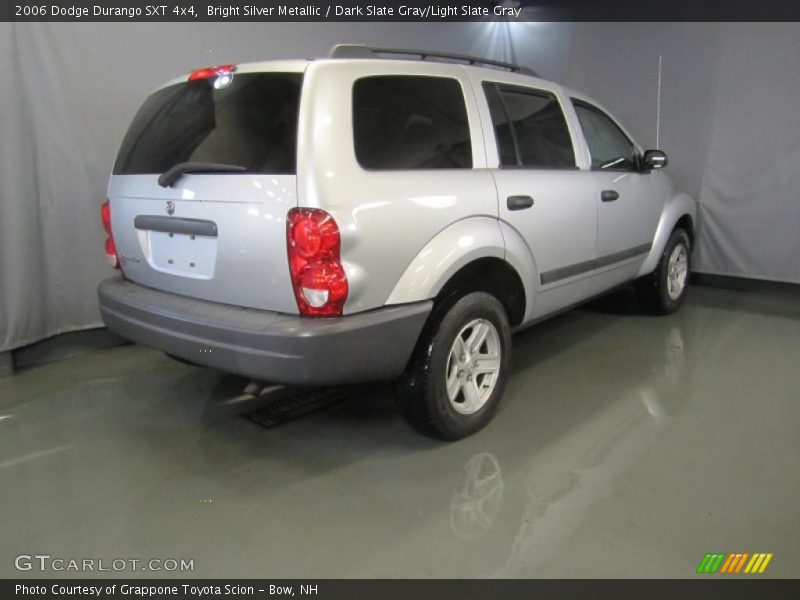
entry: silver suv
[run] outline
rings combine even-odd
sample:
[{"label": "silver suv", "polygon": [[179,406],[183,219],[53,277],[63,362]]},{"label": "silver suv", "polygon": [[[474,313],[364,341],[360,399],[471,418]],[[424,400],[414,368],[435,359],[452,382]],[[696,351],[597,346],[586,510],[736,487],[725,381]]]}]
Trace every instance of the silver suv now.
[{"label": "silver suv", "polygon": [[642,149],[608,111],[586,96],[540,78],[522,66],[457,55],[339,45],[325,59],[276,61],[205,68],[166,83],[146,99],[121,144],[102,211],[108,258],[123,274],[99,285],[100,311],[110,330],[184,360],[263,381],[290,384],[323,385],[396,379],[401,409],[419,430],[443,439],[457,439],[483,428],[496,409],[507,379],[512,332],[635,279],[641,299],[652,312],[671,313],[682,304],[688,280],[696,207],[692,198],[675,190],[662,168],[668,163],[663,151]]}]

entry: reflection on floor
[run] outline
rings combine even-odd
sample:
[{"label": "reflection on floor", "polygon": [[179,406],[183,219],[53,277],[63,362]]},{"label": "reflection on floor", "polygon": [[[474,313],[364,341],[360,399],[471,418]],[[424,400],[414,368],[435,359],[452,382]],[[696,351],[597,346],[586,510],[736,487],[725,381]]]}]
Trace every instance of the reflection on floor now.
[{"label": "reflection on floor", "polygon": [[523,332],[514,337],[513,373],[496,420],[479,435],[450,445],[420,437],[397,415],[387,386],[375,387],[323,410],[268,429],[245,417],[274,400],[274,393],[241,396],[244,380],[176,362],[138,345],[109,349],[26,370],[0,382],[0,505],[4,526],[0,542],[0,576],[43,576],[38,571],[17,572],[12,559],[19,554],[45,553],[62,558],[194,559],[193,573],[121,572],[110,576],[278,577],[691,577],[706,552],[774,552],[765,576],[797,577],[800,563],[800,433],[800,304],[793,298],[693,287],[688,304],[676,315],[659,319],[639,314],[627,290]]}]

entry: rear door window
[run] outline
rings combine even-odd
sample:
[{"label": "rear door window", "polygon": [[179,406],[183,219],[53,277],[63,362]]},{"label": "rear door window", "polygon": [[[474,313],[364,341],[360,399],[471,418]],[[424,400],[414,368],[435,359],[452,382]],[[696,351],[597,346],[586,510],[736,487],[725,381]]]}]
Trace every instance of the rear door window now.
[{"label": "rear door window", "polygon": [[575,159],[571,136],[560,103],[554,95],[548,92],[526,88],[485,82],[483,85],[491,115],[501,166],[552,169],[575,168]]},{"label": "rear door window", "polygon": [[353,119],[355,154],[360,165],[365,169],[388,170],[431,169],[463,169],[472,167],[472,153],[468,118],[462,88],[456,79],[439,77],[394,75],[366,77],[356,81],[353,88]]},{"label": "rear door window", "polygon": [[302,81],[301,73],[244,73],[234,75],[230,83],[216,90],[213,78],[181,83],[158,90],[146,100],[134,118],[121,146],[113,172],[118,175],[131,174],[162,173],[181,162],[219,163],[243,166],[248,173],[277,174],[291,174],[295,173],[298,112]]}]

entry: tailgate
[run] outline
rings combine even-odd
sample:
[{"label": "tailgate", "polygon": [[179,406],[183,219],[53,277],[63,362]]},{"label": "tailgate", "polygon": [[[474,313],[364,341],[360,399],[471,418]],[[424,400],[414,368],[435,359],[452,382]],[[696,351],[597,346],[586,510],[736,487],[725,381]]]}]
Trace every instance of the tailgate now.
[{"label": "tailgate", "polygon": [[113,233],[123,273],[130,280],[156,289],[215,302],[288,313],[298,312],[290,281],[286,244],[286,213],[296,205],[296,158],[298,115],[303,76],[301,72],[254,71],[230,65],[195,71],[187,79],[159,88],[145,100],[124,137],[109,185]]},{"label": "tailgate", "polygon": [[130,175],[113,177],[110,187],[112,229],[124,275],[132,281],[158,289],[209,301],[296,314],[297,308],[290,281],[287,258],[285,217],[289,209],[297,205],[295,176],[282,175],[209,175],[185,175],[180,185],[174,188],[160,188],[154,175]]}]

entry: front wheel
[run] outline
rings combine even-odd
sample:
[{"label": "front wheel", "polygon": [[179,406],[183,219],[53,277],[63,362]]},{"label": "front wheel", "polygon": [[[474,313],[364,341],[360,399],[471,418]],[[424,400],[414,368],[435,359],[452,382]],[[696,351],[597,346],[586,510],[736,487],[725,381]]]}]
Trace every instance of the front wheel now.
[{"label": "front wheel", "polygon": [[504,308],[494,296],[481,292],[474,292],[440,306],[432,316],[421,337],[408,369],[399,382],[398,399],[405,416],[414,427],[427,435],[446,440],[456,440],[475,433],[490,421],[497,407],[506,383],[510,353],[510,328]]},{"label": "front wheel", "polygon": [[691,246],[688,234],[682,229],[676,229],[670,237],[655,271],[650,275],[637,282],[637,293],[640,301],[648,311],[658,314],[669,314],[675,312],[684,301],[689,281],[691,262]]}]

